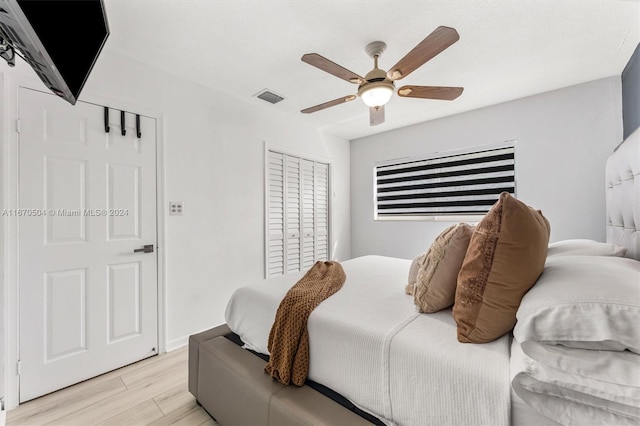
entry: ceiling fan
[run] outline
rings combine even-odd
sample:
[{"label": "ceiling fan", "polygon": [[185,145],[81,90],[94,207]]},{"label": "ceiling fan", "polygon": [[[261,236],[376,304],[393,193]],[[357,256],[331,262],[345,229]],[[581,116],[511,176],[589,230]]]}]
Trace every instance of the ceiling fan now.
[{"label": "ceiling fan", "polygon": [[[460,38],[458,32],[452,28],[441,26],[437,28],[408,53],[387,72],[378,68],[378,59],[387,46],[384,42],[376,41],[367,45],[365,50],[374,60],[374,68],[363,77],[331,61],[316,53],[304,54],[300,60],[353,84],[358,84],[357,94],[352,94],[311,107],[301,110],[302,113],[311,113],[354,100],[358,95],[369,108],[370,112],[370,125],[377,125],[384,122],[384,105],[388,102],[395,91],[395,81],[402,79],[453,44]],[[445,100],[454,100],[464,91],[461,87],[421,86],[407,85],[399,88],[396,93],[402,97]]]}]

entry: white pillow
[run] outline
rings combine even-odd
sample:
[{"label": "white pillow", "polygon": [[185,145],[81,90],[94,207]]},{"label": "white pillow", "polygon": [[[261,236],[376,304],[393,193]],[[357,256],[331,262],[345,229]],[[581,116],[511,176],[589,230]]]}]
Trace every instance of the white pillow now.
[{"label": "white pillow", "polygon": [[532,341],[523,342],[522,347],[515,337],[512,342],[510,362],[510,375],[512,382],[512,404],[519,406],[519,400],[551,420],[543,424],[584,425],[624,425],[637,424],[640,419],[640,365],[637,359],[639,355],[629,352],[599,351],[568,348],[558,345],[542,345]]},{"label": "white pillow", "polygon": [[576,255],[609,256],[613,256],[624,257],[627,251],[626,248],[610,243],[604,243],[586,239],[571,239],[569,240],[563,240],[549,244],[547,256]]},{"label": "white pillow", "polygon": [[[582,379],[590,379],[600,382],[599,390],[606,391],[607,384],[636,387],[640,389],[640,362],[638,355],[628,351],[604,351],[570,348],[560,345],[547,345],[534,341],[524,341],[521,346],[523,352],[529,357],[542,365],[568,374],[574,377],[573,382]],[[640,392],[636,392],[636,398],[640,400]]]},{"label": "white pillow", "polygon": [[521,342],[533,340],[548,344],[559,344],[574,348],[621,351],[627,349],[640,355],[640,270],[640,262],[631,259],[611,256],[567,256],[548,257],[542,274],[536,283],[523,298],[516,315],[517,321],[513,335]]}]

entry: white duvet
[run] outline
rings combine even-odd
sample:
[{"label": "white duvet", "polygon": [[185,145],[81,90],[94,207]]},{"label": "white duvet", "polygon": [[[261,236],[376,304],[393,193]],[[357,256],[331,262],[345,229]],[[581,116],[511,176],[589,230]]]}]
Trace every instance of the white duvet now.
[{"label": "white duvet", "polygon": [[512,349],[512,361],[514,377],[512,383],[515,393],[530,406],[539,412],[563,425],[607,425],[628,426],[640,424],[640,367],[638,354],[627,351],[620,352],[569,348],[559,345],[547,345],[532,341],[525,341],[520,346],[514,338]]},{"label": "white duvet", "polygon": [[[310,355],[309,378],[330,388],[346,397],[354,404],[390,425],[508,425],[510,409],[509,338],[505,336],[488,344],[462,344],[457,341],[455,324],[450,309],[433,314],[418,314],[411,296],[405,295],[404,290],[411,261],[377,256],[366,256],[342,262],[347,278],[342,289],[319,305],[309,317]],[[240,336],[248,348],[268,355],[267,340],[278,306],[285,293],[305,272],[267,280],[259,284],[239,288],[232,296],[226,309],[226,321],[231,330]]]}]

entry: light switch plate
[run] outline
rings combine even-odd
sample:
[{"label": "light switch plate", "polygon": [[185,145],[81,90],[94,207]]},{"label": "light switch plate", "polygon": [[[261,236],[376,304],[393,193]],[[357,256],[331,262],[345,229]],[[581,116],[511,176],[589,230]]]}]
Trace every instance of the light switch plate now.
[{"label": "light switch plate", "polygon": [[170,201],[170,205],[169,214],[172,215],[183,215],[183,202],[181,201]]}]

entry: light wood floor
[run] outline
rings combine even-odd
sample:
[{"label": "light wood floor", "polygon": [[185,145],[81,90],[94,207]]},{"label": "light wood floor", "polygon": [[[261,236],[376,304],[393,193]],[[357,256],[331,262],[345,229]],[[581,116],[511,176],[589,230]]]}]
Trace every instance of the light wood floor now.
[{"label": "light wood floor", "polygon": [[23,404],[7,413],[7,426],[30,425],[58,425],[71,426],[112,425],[116,426],[133,425],[149,425],[212,426],[217,424],[196,402],[187,389],[188,353],[186,347],[167,354],[159,355],[125,367]]}]

